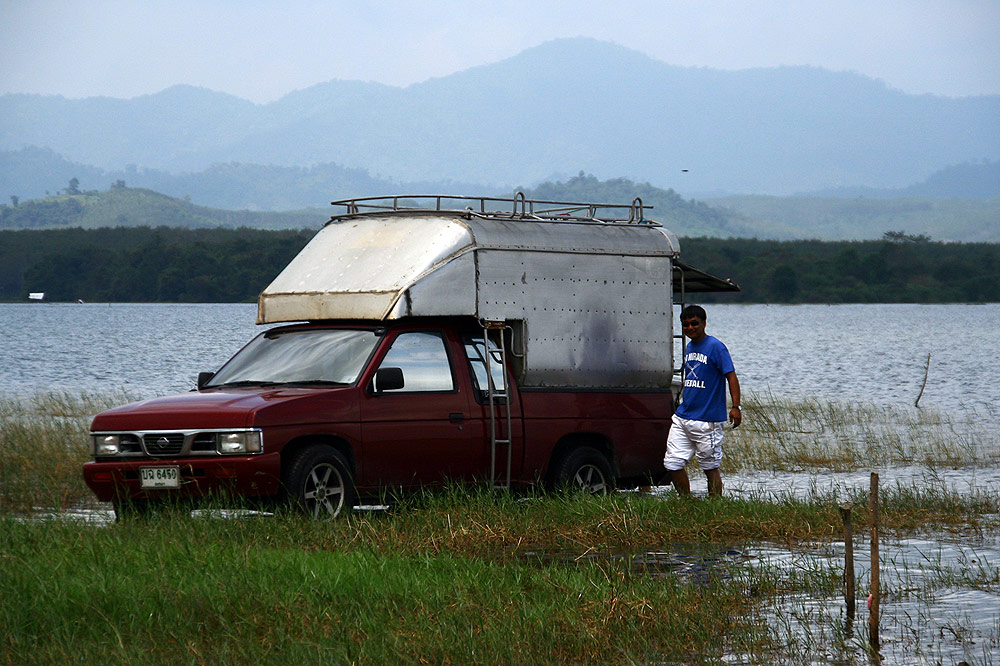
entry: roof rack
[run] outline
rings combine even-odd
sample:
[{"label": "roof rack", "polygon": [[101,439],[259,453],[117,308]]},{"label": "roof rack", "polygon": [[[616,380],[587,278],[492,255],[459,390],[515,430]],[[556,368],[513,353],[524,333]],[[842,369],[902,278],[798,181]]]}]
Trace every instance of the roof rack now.
[{"label": "roof rack", "polygon": [[636,224],[659,226],[657,222],[644,218],[644,212],[654,207],[643,204],[641,198],[636,197],[631,204],[589,203],[527,199],[523,192],[517,192],[513,198],[493,197],[474,197],[454,195],[400,195],[372,196],[333,201],[331,205],[347,207],[344,215],[349,216],[395,212],[422,212],[435,211],[457,212],[482,218]]}]

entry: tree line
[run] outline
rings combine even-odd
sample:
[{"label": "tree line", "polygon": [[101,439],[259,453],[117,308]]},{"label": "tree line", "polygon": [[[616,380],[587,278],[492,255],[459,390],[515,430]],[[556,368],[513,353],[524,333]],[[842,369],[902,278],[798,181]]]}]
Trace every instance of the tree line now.
[{"label": "tree line", "polygon": [[[0,301],[23,301],[30,292],[44,292],[50,301],[179,302],[251,302],[309,240],[315,231],[271,231],[248,229],[119,228],[0,231]],[[746,303],[845,303],[849,302],[968,303],[1000,302],[1000,243],[943,243],[901,232],[887,232],[882,240],[843,242],[700,238],[681,238],[682,260],[718,276],[732,278],[743,289],[740,293],[697,296],[703,302]]]},{"label": "tree line", "polygon": [[89,230],[80,229],[0,231],[0,300],[24,300],[29,292],[44,292],[49,301],[174,302],[242,302],[255,300],[258,294],[308,241],[315,231],[271,231],[247,229],[185,229],[165,227],[121,227]]},{"label": "tree line", "polygon": [[924,235],[913,236],[900,232],[886,232],[880,241],[774,241],[732,238],[728,239],[694,238],[681,240],[682,260],[722,277],[731,277],[742,289],[736,298],[720,295],[710,295],[703,299],[707,302],[785,303],[970,303],[1000,302],[1000,243],[934,243]]}]

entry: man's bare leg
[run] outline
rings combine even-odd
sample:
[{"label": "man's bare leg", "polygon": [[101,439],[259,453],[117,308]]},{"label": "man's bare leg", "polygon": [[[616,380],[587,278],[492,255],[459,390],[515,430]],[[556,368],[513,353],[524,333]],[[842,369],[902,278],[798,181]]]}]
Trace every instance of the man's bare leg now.
[{"label": "man's bare leg", "polygon": [[682,496],[690,496],[690,485],[689,478],[685,469],[682,469],[674,471],[669,471],[672,482],[677,493]]},{"label": "man's bare leg", "polygon": [[708,480],[708,489],[709,495],[713,495],[722,496],[723,484],[720,468],[716,468],[711,470],[705,470],[705,474]]}]

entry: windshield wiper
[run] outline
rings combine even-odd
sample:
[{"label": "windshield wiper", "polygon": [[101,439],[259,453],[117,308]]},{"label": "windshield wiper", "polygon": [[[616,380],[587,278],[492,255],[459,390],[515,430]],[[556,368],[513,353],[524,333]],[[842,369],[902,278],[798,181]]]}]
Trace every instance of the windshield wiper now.
[{"label": "windshield wiper", "polygon": [[345,386],[350,385],[347,383],[328,380],[312,379],[310,380],[297,380],[285,382],[282,382],[283,385],[311,385],[334,386]]},{"label": "windshield wiper", "polygon": [[205,388],[239,387],[248,386],[263,387],[286,386],[311,385],[336,386],[345,386],[349,385],[348,383],[316,379],[308,379],[306,380],[300,380],[277,382],[279,381],[268,381],[248,380],[228,382],[219,384],[213,384],[205,386]]}]

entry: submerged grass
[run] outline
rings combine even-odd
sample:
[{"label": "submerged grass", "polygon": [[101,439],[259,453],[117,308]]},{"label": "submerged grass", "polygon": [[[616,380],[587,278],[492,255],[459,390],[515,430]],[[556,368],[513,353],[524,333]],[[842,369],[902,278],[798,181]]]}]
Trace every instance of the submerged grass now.
[{"label": "submerged grass", "polygon": [[743,399],[744,421],[740,428],[732,430],[726,444],[724,471],[757,470],[825,470],[842,472],[905,465],[922,465],[929,469],[1000,465],[1000,439],[991,424],[995,421],[973,411],[961,410],[946,415],[932,409],[853,403],[849,404],[815,399],[787,399],[768,394],[751,394]]}]

